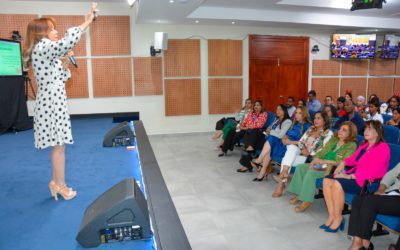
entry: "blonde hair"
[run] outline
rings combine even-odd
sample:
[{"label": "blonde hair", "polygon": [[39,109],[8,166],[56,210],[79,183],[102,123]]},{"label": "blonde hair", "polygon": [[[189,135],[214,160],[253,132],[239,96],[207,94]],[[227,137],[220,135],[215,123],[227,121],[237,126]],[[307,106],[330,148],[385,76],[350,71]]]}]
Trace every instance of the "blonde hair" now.
[{"label": "blonde hair", "polygon": [[[304,124],[307,123],[311,123],[310,114],[307,107],[297,107],[296,111],[298,109],[302,111],[302,120],[300,121],[301,127],[301,133],[303,133]],[[297,121],[294,120],[293,124],[292,122],[291,128],[293,128],[297,122]]]},{"label": "blonde hair", "polygon": [[32,52],[35,46],[40,40],[48,35],[50,28],[50,24],[52,24],[55,28],[55,22],[53,18],[48,17],[44,17],[42,18],[38,18],[33,20],[28,24],[26,37],[25,42],[25,47],[23,53],[23,63],[25,68],[28,68],[31,64],[32,56]]}]

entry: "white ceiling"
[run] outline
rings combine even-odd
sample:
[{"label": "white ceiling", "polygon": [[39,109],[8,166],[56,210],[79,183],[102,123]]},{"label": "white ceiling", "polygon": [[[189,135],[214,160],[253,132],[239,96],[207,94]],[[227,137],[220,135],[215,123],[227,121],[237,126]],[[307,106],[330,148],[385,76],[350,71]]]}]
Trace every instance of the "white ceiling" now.
[{"label": "white ceiling", "polygon": [[[198,24],[213,25],[230,25],[233,20],[235,25],[248,26],[299,27],[309,27],[322,29],[339,30],[357,29],[362,30],[373,29],[384,30],[400,31],[400,0],[387,0],[382,9],[359,10],[351,12],[349,9],[352,0],[174,0],[174,3],[170,3],[170,0],[138,0],[137,5],[132,11],[138,11],[136,22],[141,23],[182,24],[195,24],[197,20]],[[127,0],[98,0],[100,10],[102,2],[112,3],[127,4]],[[90,2],[93,0],[70,0],[68,2]],[[40,0],[43,1],[55,1],[53,0]],[[67,0],[58,0],[61,2]]]}]

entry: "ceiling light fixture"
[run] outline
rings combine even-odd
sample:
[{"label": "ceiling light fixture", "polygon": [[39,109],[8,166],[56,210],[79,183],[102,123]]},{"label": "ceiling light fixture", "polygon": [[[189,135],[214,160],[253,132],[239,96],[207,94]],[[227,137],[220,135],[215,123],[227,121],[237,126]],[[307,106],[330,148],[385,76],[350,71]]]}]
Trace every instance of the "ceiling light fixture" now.
[{"label": "ceiling light fixture", "polygon": [[199,20],[196,20],[195,22],[196,24],[199,23]]},{"label": "ceiling light fixture", "polygon": [[169,3],[174,3],[174,0],[169,0]]},{"label": "ceiling light fixture", "polygon": [[235,23],[235,21],[230,22],[234,25]]},{"label": "ceiling light fixture", "polygon": [[131,5],[131,7],[135,4],[136,0],[127,0],[127,1],[129,5],[130,7]]}]

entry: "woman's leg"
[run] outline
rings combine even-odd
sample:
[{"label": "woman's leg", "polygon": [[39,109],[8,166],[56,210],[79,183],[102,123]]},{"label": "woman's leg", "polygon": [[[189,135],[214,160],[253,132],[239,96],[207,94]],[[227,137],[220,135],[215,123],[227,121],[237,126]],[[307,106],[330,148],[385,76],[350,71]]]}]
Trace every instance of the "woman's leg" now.
[{"label": "woman's leg", "polygon": [[262,160],[262,167],[257,177],[259,179],[264,178],[267,172],[267,171],[271,158],[269,154],[267,154]]},{"label": "woman's leg", "polygon": [[212,137],[213,140],[217,140],[219,138],[223,135],[223,131],[221,130],[217,130],[213,136]]},{"label": "woman's leg", "polygon": [[260,164],[262,163],[264,158],[268,155],[270,155],[271,149],[271,147],[269,141],[267,140],[264,144],[263,148],[259,156],[255,161],[255,162]]},{"label": "woman's leg", "polygon": [[[312,203],[314,200],[315,193],[316,187],[316,180],[323,177],[325,173],[324,171],[317,171],[312,169],[307,171],[304,177],[304,181],[302,182],[301,191],[299,197],[300,201]],[[298,170],[299,166],[300,166],[304,165],[302,164],[296,166],[296,169],[295,174]],[[293,178],[292,181],[293,183]]]},{"label": "woman's leg", "polygon": [[323,191],[324,197],[326,204],[328,212],[328,217],[326,222],[325,223],[326,226],[330,226],[333,223],[334,219],[333,202],[332,193],[333,191],[332,190],[335,180],[327,178],[324,178],[323,183]]},{"label": "woman's leg", "polygon": [[300,164],[296,166],[296,170],[291,181],[289,186],[288,187],[288,191],[298,196],[301,194],[302,186],[303,186],[304,178],[306,175],[309,164]]},{"label": "woman's leg", "polygon": [[52,169],[52,180],[59,186],[64,186],[65,184],[65,145],[57,145],[55,146],[54,146],[51,153]]},{"label": "woman's leg", "polygon": [[333,214],[334,220],[331,225],[330,228],[332,229],[336,229],[340,224],[342,220],[342,212],[344,207],[345,199],[345,194],[341,184],[337,181],[334,181],[334,183],[332,187],[332,192],[333,210]]},{"label": "woman's leg", "polygon": [[300,149],[295,145],[288,145],[284,156],[282,160],[280,175],[280,177],[281,179],[287,177],[289,174],[289,170],[294,162],[297,156],[300,155]]}]

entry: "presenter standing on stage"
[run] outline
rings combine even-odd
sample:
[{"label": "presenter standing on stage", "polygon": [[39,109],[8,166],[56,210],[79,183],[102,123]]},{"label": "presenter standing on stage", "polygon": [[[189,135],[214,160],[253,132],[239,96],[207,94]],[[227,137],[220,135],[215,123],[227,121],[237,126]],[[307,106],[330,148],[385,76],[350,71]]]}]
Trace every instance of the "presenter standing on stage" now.
[{"label": "presenter standing on stage", "polygon": [[38,87],[34,111],[34,131],[35,147],[41,149],[52,147],[51,157],[52,165],[52,176],[49,184],[49,188],[56,201],[59,193],[66,200],[70,200],[76,196],[77,192],[66,185],[65,178],[65,144],[73,144],[70,119],[68,111],[66,98],[65,83],[70,77],[68,57],[73,55],[71,50],[79,41],[83,32],[93,21],[96,11],[97,3],[93,3],[84,23],[77,27],[74,27],[67,30],[64,37],[59,40],[57,30],[55,30],[55,21],[51,18],[41,18],[32,20],[28,25],[23,61],[26,68],[32,66],[33,71]]}]

